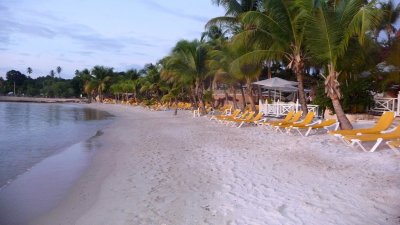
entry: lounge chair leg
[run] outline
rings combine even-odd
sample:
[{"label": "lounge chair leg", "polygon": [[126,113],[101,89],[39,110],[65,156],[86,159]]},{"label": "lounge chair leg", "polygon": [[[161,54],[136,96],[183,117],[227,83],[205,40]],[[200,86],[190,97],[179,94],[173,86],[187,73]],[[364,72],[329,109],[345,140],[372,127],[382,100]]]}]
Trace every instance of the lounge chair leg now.
[{"label": "lounge chair leg", "polygon": [[383,140],[382,138],[378,138],[376,143],[375,144],[371,149],[369,152],[374,152],[376,149],[380,144]]},{"label": "lounge chair leg", "polygon": [[242,121],[238,127],[236,128],[241,128],[241,127],[245,122]]},{"label": "lounge chair leg", "polygon": [[[310,126],[304,136],[308,136],[309,135],[312,129]],[[300,131],[299,131],[300,132]],[[301,134],[301,133],[300,133]]]},{"label": "lounge chair leg", "polygon": [[284,133],[289,134],[290,134],[290,132],[292,127],[289,127],[285,128],[286,132]]},{"label": "lounge chair leg", "polygon": [[388,143],[388,142],[385,143],[393,150],[396,155],[400,155],[400,152],[396,147],[389,144]]}]

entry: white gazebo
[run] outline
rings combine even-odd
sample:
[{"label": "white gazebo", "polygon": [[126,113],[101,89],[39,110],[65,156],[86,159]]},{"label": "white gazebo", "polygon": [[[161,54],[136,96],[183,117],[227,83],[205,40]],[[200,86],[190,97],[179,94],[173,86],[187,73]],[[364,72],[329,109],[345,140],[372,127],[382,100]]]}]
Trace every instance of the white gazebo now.
[{"label": "white gazebo", "polygon": [[[279,101],[275,101],[275,95],[274,102],[267,102],[263,103],[260,99],[259,105],[259,109],[266,115],[275,116],[281,116],[286,115],[290,111],[299,111],[301,108],[301,106],[296,98],[296,102],[290,102],[288,103]],[[274,90],[276,96],[276,91],[280,91],[279,92],[281,96],[281,92],[290,92],[294,93],[298,92],[298,88],[294,86],[297,85],[297,82],[285,80],[277,77],[272,78],[255,82],[253,84],[262,86],[262,88],[270,90]],[[317,117],[318,115],[318,105],[311,105],[307,104],[308,111],[314,111]]]}]

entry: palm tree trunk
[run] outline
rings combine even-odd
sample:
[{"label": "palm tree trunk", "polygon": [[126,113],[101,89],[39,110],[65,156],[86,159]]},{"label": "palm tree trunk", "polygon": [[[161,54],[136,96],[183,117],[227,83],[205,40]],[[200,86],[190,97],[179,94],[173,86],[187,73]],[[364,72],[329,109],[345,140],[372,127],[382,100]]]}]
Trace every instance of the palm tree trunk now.
[{"label": "palm tree trunk", "polygon": [[238,109],[240,107],[238,107],[236,99],[237,99],[236,91],[236,87],[235,89],[234,85],[232,85],[231,88],[233,95],[233,105],[234,109]]},{"label": "palm tree trunk", "polygon": [[228,104],[229,95],[228,94],[227,90],[226,89],[224,90],[225,98],[224,106]]},{"label": "palm tree trunk", "polygon": [[195,94],[199,103],[199,106],[201,110],[201,114],[203,115],[206,114],[206,110],[204,101],[203,100],[203,89],[204,85],[203,81],[198,78],[196,79],[195,88]]},{"label": "palm tree trunk", "polygon": [[306,115],[308,113],[308,109],[306,101],[305,93],[304,88],[304,76],[301,72],[300,74],[297,74],[298,88],[298,94],[300,103],[303,113],[303,115]]},{"label": "palm tree trunk", "polygon": [[331,98],[334,109],[338,120],[340,124],[341,129],[344,130],[349,130],[353,129],[352,125],[346,116],[344,112],[340,103],[339,99],[336,98],[336,99]]},{"label": "palm tree trunk", "polygon": [[245,94],[243,90],[243,86],[241,82],[240,85],[240,89],[242,97],[243,103],[242,101],[243,107],[243,111],[246,107],[246,101]]},{"label": "palm tree trunk", "polygon": [[178,106],[177,108],[178,102],[178,101],[177,97],[174,97],[175,106],[176,106],[174,110],[174,114],[172,114],[176,116],[178,111]]},{"label": "palm tree trunk", "polygon": [[304,88],[304,63],[302,55],[299,53],[294,55],[292,59],[293,67],[292,67],[297,79],[298,83],[298,94],[300,103],[303,113],[303,115],[306,115],[308,112],[305,95]]},{"label": "palm tree trunk", "polygon": [[329,64],[328,67],[329,74],[326,78],[325,83],[325,91],[327,95],[331,100],[336,114],[342,130],[349,130],[353,129],[353,128],[350,122],[346,116],[341,105],[339,100],[341,97],[340,85],[337,79],[338,79],[339,73],[335,71],[333,64]]},{"label": "palm tree trunk", "polygon": [[252,111],[256,111],[255,103],[254,101],[254,97],[252,91],[251,81],[249,81],[251,80],[247,81],[247,93],[249,100]]}]

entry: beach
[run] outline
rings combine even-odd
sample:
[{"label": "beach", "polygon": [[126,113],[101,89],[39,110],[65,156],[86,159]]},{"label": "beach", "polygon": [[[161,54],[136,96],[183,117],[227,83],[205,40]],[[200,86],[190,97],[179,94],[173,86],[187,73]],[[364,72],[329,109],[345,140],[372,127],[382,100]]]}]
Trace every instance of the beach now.
[{"label": "beach", "polygon": [[173,116],[173,111],[150,111],[143,108],[124,105],[89,104],[88,107],[106,111],[114,115],[116,119],[102,131],[102,135],[98,137],[99,147],[88,168],[73,186],[64,200],[50,212],[32,223],[40,225],[97,224],[146,224],[169,225],[206,224],[254,225],[271,224],[400,224],[400,158],[383,146],[373,153],[367,153],[350,148],[334,138],[324,134],[320,134],[304,137],[276,133],[247,125],[239,129],[225,126],[209,120],[208,117],[192,118],[190,111],[179,111],[177,116]]}]

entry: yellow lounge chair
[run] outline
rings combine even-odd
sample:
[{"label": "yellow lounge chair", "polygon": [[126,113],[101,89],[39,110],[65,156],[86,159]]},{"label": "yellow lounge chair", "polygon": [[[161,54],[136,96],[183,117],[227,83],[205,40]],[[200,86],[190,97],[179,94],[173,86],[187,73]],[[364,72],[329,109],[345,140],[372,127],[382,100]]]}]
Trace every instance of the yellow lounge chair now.
[{"label": "yellow lounge chair", "polygon": [[238,127],[239,129],[242,125],[247,124],[253,124],[251,123],[257,124],[257,122],[258,122],[262,119],[263,113],[261,112],[260,111],[257,115],[252,118],[248,120],[242,120]]},{"label": "yellow lounge chair", "polygon": [[247,109],[246,111],[241,114],[240,114],[235,117],[226,117],[220,120],[219,121],[219,122],[229,124],[230,121],[238,119],[245,119],[250,112]]},{"label": "yellow lounge chair", "polygon": [[234,119],[229,119],[227,120],[227,124],[232,124],[239,123],[243,121],[247,121],[252,119],[255,113],[256,112],[252,111],[250,112],[245,116],[240,117],[242,118]]},{"label": "yellow lounge chair", "polygon": [[211,116],[210,120],[222,120],[222,119],[230,117],[233,118],[237,117],[240,113],[241,112],[240,109],[236,109],[232,114],[216,115]]},{"label": "yellow lounge chair", "polygon": [[[325,121],[320,120],[314,123],[303,126],[300,126],[292,127],[292,130],[297,130],[300,135],[304,136],[308,136],[311,132],[311,131],[315,131],[316,132],[321,129],[325,129],[328,131],[329,131],[329,127],[334,127],[333,130],[337,130],[339,126],[339,122],[335,119],[330,119],[326,120],[323,120]],[[302,133],[301,130],[306,130],[305,134]]]},{"label": "yellow lounge chair", "polygon": [[287,115],[286,115],[284,119],[280,120],[278,120],[263,122],[259,123],[258,125],[269,127],[275,124],[277,124],[287,122],[291,120],[295,114],[295,112],[293,111],[289,111]]},{"label": "yellow lounge chair", "polygon": [[400,155],[400,150],[399,152],[400,144],[400,140],[397,140],[393,141],[389,141],[385,143],[398,155]]},{"label": "yellow lounge chair", "polygon": [[[388,130],[378,134],[370,134],[350,135],[344,136],[343,139],[349,146],[354,147],[359,147],[363,150],[367,152],[374,152],[383,140],[389,140],[400,139],[400,125],[395,128],[390,130]],[[374,142],[375,140],[375,143],[371,149],[367,150],[362,144],[364,142]]]},{"label": "yellow lounge chair", "polygon": [[395,113],[390,111],[385,111],[375,125],[374,127],[361,129],[345,130],[330,131],[327,133],[337,137],[341,137],[346,135],[367,134],[376,134],[381,132],[389,128],[391,125],[395,117]]},{"label": "yellow lounge chair", "polygon": [[303,127],[309,125],[307,124],[311,124],[313,119],[314,119],[315,113],[311,111],[309,112],[308,112],[304,119],[305,120],[303,120],[299,122],[289,123],[275,126],[276,128],[276,130],[278,130],[283,133],[283,129],[287,130],[286,131],[286,133],[290,133],[290,130],[294,127]]},{"label": "yellow lounge chair", "polygon": [[288,124],[292,124],[299,121],[300,120],[302,115],[302,111],[297,111],[299,112],[296,112],[290,120],[286,121],[279,122],[277,123],[271,122],[270,127],[276,130],[276,131],[280,128],[276,126],[279,126]]}]

